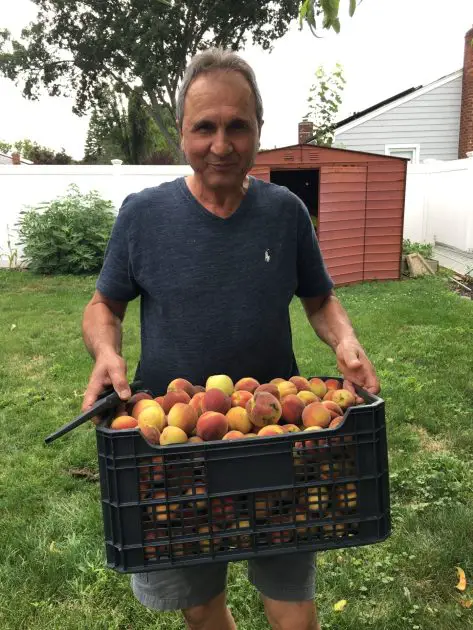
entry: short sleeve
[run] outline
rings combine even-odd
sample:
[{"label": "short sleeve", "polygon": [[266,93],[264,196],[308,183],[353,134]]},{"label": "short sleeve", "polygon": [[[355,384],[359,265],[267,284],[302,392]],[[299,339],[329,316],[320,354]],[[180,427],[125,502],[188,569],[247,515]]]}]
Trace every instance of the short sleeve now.
[{"label": "short sleeve", "polygon": [[297,245],[297,288],[295,292],[296,296],[301,298],[306,297],[315,297],[329,293],[334,285],[325,265],[310,215],[305,205],[300,201],[298,218]]},{"label": "short sleeve", "polygon": [[96,283],[96,289],[112,300],[128,302],[136,298],[141,293],[132,271],[133,267],[130,252],[130,241],[131,235],[129,226],[130,222],[130,217],[133,211],[133,201],[136,195],[131,193],[124,201],[119,211],[112,229],[111,235],[106,248],[103,265]]}]

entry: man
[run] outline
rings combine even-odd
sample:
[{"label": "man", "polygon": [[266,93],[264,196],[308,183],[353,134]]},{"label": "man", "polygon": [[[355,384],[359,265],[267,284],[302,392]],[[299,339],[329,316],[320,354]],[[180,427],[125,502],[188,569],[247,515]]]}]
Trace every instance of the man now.
[{"label": "man", "polygon": [[[210,374],[225,373],[235,380],[248,375],[265,382],[275,377],[287,378],[298,373],[292,345],[288,305],[295,294],[302,300],[309,321],[317,335],[333,348],[347,387],[357,384],[374,393],[380,391],[375,372],[358,341],[347,316],[332,290],[333,284],[326,271],[306,206],[286,189],[247,177],[258,149],[263,117],[261,98],[252,69],[234,53],[211,49],[193,59],[184,76],[178,102],[178,117],[182,147],[194,174],[127,197],[118,214],[94,295],[84,311],[83,330],[85,343],[95,362],[82,408],[87,409],[105,386],[112,384],[123,400],[130,395],[121,348],[121,326],[128,302],[141,295],[141,355],[138,372],[146,388],[162,395],[173,378],[182,377],[202,385]],[[133,593],[144,605],[157,610],[181,609],[190,630],[228,630],[237,628],[225,602],[226,564],[218,564],[137,574],[132,577]],[[301,553],[249,561],[249,578],[262,595],[267,616],[273,630],[319,630],[314,602],[314,554]]]}]

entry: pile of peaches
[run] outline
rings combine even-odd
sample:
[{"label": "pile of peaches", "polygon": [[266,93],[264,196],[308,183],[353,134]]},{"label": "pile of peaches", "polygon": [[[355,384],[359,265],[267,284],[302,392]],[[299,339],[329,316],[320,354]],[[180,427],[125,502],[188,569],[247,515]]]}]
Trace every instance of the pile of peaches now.
[{"label": "pile of peaches", "polygon": [[184,378],[177,378],[170,382],[165,394],[155,397],[145,391],[137,392],[126,402],[121,403],[110,425],[111,430],[120,430],[138,428],[149,443],[162,446],[177,444],[276,436],[290,432],[313,431],[336,428],[343,422],[345,410],[356,404],[355,395],[343,388],[337,379],[306,378],[295,375],[288,380],[276,378],[267,383],[260,383],[252,377],[243,378],[234,384],[228,375],[211,375],[204,386],[194,385]]}]

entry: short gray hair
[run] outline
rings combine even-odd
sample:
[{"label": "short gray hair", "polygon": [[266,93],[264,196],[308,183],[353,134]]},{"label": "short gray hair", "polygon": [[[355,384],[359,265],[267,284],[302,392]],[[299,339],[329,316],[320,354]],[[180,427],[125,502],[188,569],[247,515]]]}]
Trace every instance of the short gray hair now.
[{"label": "short gray hair", "polygon": [[257,83],[254,71],[249,64],[233,51],[220,48],[212,48],[194,56],[190,62],[184,74],[180,88],[177,103],[177,118],[180,129],[182,129],[185,99],[190,86],[195,79],[200,75],[218,71],[233,71],[241,73],[248,82],[254,95],[256,104],[256,117],[260,130],[263,122],[263,105],[261,95]]}]

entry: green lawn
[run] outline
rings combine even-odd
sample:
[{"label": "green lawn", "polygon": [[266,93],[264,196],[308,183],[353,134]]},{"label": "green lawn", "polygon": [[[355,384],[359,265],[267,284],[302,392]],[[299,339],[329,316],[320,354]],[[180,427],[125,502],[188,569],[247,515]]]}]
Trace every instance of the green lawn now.
[{"label": "green lawn", "polygon": [[[318,554],[317,600],[323,629],[454,630],[473,628],[473,609],[461,606],[460,599],[473,599],[471,583],[463,595],[456,591],[456,566],[461,566],[473,582],[473,303],[450,293],[441,277],[391,283],[371,283],[337,291],[380,375],[387,412],[392,496],[393,534],[389,540],[375,546]],[[91,365],[80,336],[81,313],[93,290],[94,278],[49,278],[0,270],[0,450],[0,627],[4,629],[56,629],[60,630],[184,628],[178,613],[150,613],[133,599],[127,577],[105,569],[102,526],[98,484],[72,477],[68,470],[75,467],[97,468],[93,426],[84,426],[46,448],[43,438],[78,413]],[[292,312],[296,354],[303,374],[336,374],[334,356],[311,332],[298,302],[293,303]],[[263,630],[267,626],[256,591],[247,583],[244,562],[231,565],[229,580],[229,602],[240,630]],[[139,349],[139,304],[132,303],[127,315],[124,339],[125,355],[133,372]],[[342,598],[349,602],[343,612],[334,612],[333,605]]]}]

